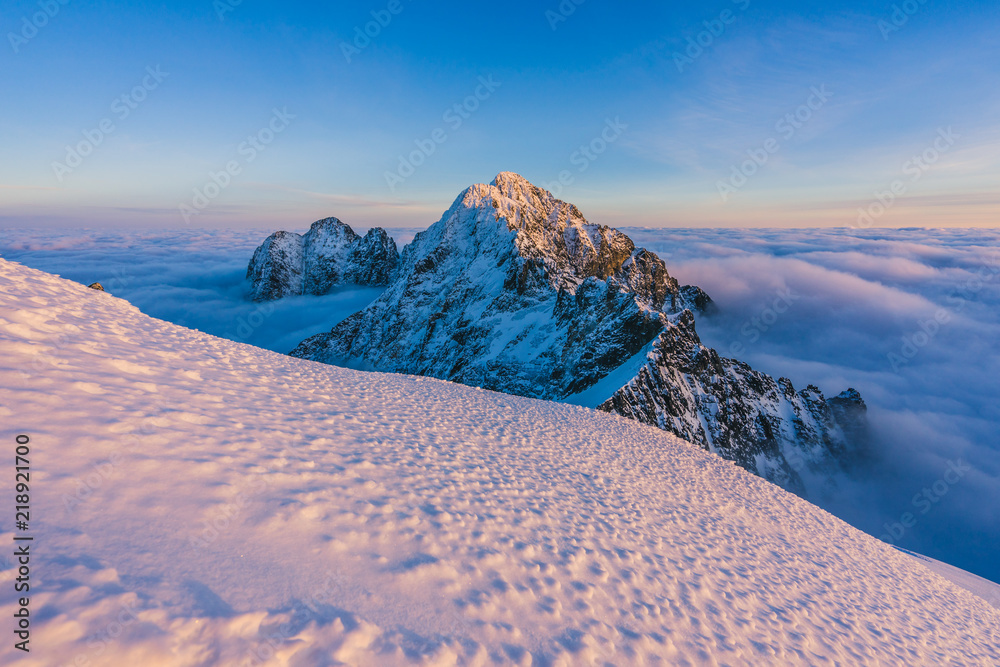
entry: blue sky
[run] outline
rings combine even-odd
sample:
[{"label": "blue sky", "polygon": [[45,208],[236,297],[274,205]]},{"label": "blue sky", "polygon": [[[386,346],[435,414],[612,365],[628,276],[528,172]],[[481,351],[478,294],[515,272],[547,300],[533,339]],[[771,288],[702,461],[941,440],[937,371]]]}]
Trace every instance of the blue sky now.
[{"label": "blue sky", "polygon": [[[154,2],[5,1],[0,18],[0,87],[4,92],[0,115],[0,226],[305,227],[314,219],[334,214],[355,226],[423,227],[434,221],[464,187],[509,169],[560,192],[595,222],[620,226],[846,226],[858,223],[860,206],[875,226],[995,226],[1000,140],[1000,8],[995,1],[803,2],[612,3],[601,0],[502,3],[359,2],[276,5],[254,1]],[[385,23],[367,43],[354,37],[379,15]],[[83,144],[78,164],[67,150]]]}]

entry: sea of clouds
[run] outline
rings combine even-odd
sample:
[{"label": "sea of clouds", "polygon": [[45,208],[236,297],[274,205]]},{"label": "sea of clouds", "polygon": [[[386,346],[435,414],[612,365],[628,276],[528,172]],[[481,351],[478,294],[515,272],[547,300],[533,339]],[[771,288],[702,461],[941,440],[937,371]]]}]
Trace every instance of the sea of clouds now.
[{"label": "sea of clouds", "polygon": [[720,306],[714,315],[698,319],[698,329],[705,343],[773,375],[789,377],[799,389],[812,382],[830,396],[849,386],[859,389],[868,404],[873,435],[871,459],[864,461],[831,497],[812,500],[872,535],[1000,581],[1000,318],[1000,230],[627,230],[637,244],[658,252],[681,282],[700,285]]},{"label": "sea of clouds", "polygon": [[[272,230],[175,230],[147,231],[97,230],[37,230],[1,229],[0,234],[0,257],[86,284],[99,281],[108,292],[125,299],[148,315],[210,334],[286,354],[308,336],[331,330],[332,326],[377,298],[383,290],[370,288],[349,288],[321,297],[310,296],[294,297],[262,305],[249,301],[249,284],[245,278],[250,256]],[[414,233],[400,229],[398,238],[410,240]]]},{"label": "sea of clouds", "polygon": [[[790,378],[798,389],[814,383],[829,396],[855,386],[868,403],[873,436],[870,454],[829,497],[810,499],[874,536],[1000,582],[1000,279],[1000,230],[732,230],[624,229],[638,244],[658,253],[681,283],[699,285],[714,298],[718,310],[697,320],[703,342],[764,372]],[[307,336],[325,331],[378,296],[379,289],[346,288],[325,297],[295,297],[268,305],[247,301],[246,267],[253,250],[272,230],[190,231],[34,230],[0,229],[0,257],[86,284],[96,281],[152,316],[219,336],[286,353]],[[389,230],[401,245],[413,238],[414,230]]]}]

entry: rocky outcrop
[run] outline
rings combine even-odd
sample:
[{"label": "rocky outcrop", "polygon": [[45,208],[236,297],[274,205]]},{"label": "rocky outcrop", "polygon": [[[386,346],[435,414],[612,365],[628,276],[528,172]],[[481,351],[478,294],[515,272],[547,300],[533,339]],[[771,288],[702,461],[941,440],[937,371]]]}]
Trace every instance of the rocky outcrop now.
[{"label": "rocky outcrop", "polygon": [[811,385],[798,393],[787,378],[774,379],[739,361],[722,357],[714,350],[704,346],[698,338],[692,313],[686,311],[660,334],[636,376],[598,407],[602,410],[619,414],[674,433],[679,437],[702,446],[798,494],[807,492],[802,474],[809,470],[813,476],[828,476],[850,457],[859,444],[856,438],[858,429],[863,428],[865,407],[859,393],[852,389],[827,402],[819,389]]},{"label": "rocky outcrop", "polygon": [[695,286],[680,286],[657,255],[638,247],[620,231],[587,222],[578,209],[512,173],[501,173],[491,185],[476,185],[463,192],[439,222],[420,234],[402,251],[397,276],[380,298],[330,331],[302,342],[291,355],[349,367],[431,376],[497,391],[545,399],[581,402],[662,428],[713,451],[789,489],[806,492],[805,472],[823,474],[834,470],[851,449],[855,422],[863,418],[860,396],[848,392],[828,402],[814,386],[797,393],[788,380],[777,380],[701,345],[692,314],[714,307],[708,295]]},{"label": "rocky outcrop", "polygon": [[492,185],[477,185],[465,191],[440,221],[419,235],[402,252],[398,278],[376,302],[342,322],[332,332],[306,340],[291,354],[336,364],[437,377],[504,392],[541,398],[559,398],[584,390],[638,352],[663,329],[663,312],[676,312],[685,305],[678,285],[657,255],[636,247],[623,232],[588,223],[577,209],[513,174],[500,174]]},{"label": "rocky outcrop", "polygon": [[339,285],[386,286],[393,280],[399,260],[399,255],[394,240],[381,228],[372,229],[362,238],[347,225],[335,218],[328,218],[314,223],[305,235],[282,231],[272,234],[256,250],[247,270],[247,277],[251,282],[251,298],[255,301],[266,301],[294,295],[322,295]]},{"label": "rocky outcrop", "polygon": [[708,313],[712,312],[715,308],[714,302],[702,289],[696,286],[686,285],[681,287],[679,291],[683,304],[688,308],[695,312]]}]

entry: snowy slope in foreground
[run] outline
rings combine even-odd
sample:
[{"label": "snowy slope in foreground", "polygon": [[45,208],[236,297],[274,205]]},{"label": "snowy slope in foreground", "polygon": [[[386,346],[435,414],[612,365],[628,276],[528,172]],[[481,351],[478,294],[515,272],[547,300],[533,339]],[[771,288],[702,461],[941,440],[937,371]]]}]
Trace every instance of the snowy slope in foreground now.
[{"label": "snowy slope in foreground", "polygon": [[[770,484],[659,430],[585,408],[496,394],[430,379],[361,373],[278,355],[150,319],[121,299],[0,260],[0,411],[8,453],[17,431],[32,436],[32,508],[37,552],[32,568],[33,651],[23,664],[179,665],[612,664],[833,664],[982,665],[1000,663],[1000,611],[902,554]],[[11,620],[13,571],[4,563],[0,617]],[[6,629],[0,662],[18,658]],[[3,514],[0,540],[11,545],[11,517]]]},{"label": "snowy slope in foreground", "polygon": [[1000,611],[1000,585],[991,581],[943,562],[935,560],[908,550],[896,547],[899,550],[921,561],[925,567],[981,598]]}]

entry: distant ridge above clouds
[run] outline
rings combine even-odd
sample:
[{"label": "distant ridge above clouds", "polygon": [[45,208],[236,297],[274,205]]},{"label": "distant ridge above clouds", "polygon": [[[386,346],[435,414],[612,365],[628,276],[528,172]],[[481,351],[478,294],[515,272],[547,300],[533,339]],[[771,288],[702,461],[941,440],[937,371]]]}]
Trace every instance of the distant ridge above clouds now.
[{"label": "distant ridge above clouds", "polygon": [[247,277],[251,282],[251,298],[255,301],[268,301],[288,296],[305,295],[323,296],[335,287],[349,285],[378,287],[388,285],[394,278],[399,258],[395,241],[382,228],[373,228],[362,238],[338,218],[327,218],[313,223],[309,231],[304,235],[283,231],[276,232],[267,238],[255,251],[247,270]]}]

